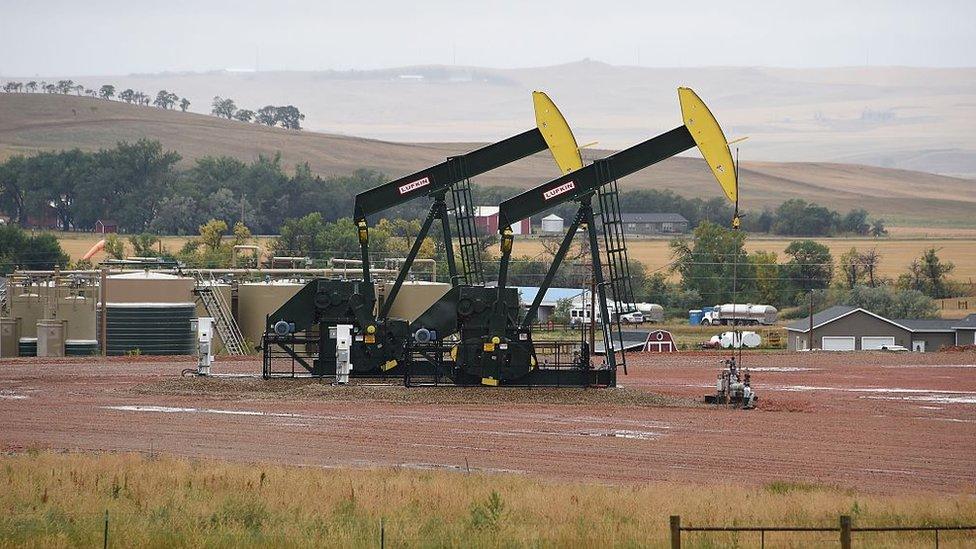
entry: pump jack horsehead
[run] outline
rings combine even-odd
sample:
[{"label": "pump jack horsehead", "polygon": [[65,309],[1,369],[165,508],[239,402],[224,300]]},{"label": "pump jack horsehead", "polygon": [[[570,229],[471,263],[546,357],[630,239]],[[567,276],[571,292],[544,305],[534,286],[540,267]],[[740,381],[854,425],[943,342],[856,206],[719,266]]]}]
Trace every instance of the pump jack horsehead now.
[{"label": "pump jack horsehead", "polygon": [[[308,374],[320,376],[345,375],[350,367],[352,376],[403,376],[406,364],[423,372],[433,361],[419,363],[410,360],[413,335],[408,320],[391,317],[391,308],[434,221],[440,220],[451,286],[484,284],[484,280],[468,179],[542,151],[548,148],[563,173],[578,167],[572,155],[578,153],[571,131],[559,111],[544,92],[533,92],[537,127],[473,151],[449,158],[441,163],[360,193],[355,200],[355,219],[361,251],[362,280],[315,279],[268,317],[262,344],[265,378],[274,375],[272,364],[276,354],[302,366]],[[370,266],[368,217],[420,197],[433,199],[424,223],[382,304],[377,308],[377,293]],[[456,233],[452,233],[450,210],[446,198],[449,192],[452,196]],[[345,342],[349,348],[336,347]],[[340,333],[352,336],[339,338]]]},{"label": "pump jack horsehead", "polygon": [[[561,147],[549,146],[554,155],[560,152],[573,160],[560,162],[565,175],[502,202],[499,217],[501,254],[497,287],[457,286],[410,326],[413,333],[459,334],[458,344],[427,345],[430,351],[449,349],[453,364],[452,380],[459,384],[506,385],[570,385],[615,386],[618,363],[626,370],[623,344],[619,321],[612,322],[607,300],[612,298],[617,316],[636,310],[629,278],[629,268],[620,217],[616,180],[691,148],[697,146],[729,200],[737,204],[736,172],[728,143],[717,121],[695,92],[688,88],[679,88],[678,93],[684,124],[670,131],[583,167],[578,149],[564,142]],[[540,304],[571,244],[576,232],[581,229],[587,232],[602,318],[606,362],[595,367],[591,363],[591,350],[584,342],[574,349],[557,350],[568,343],[533,341],[532,329]],[[506,286],[514,236],[510,225],[569,201],[578,202],[579,208],[533,302],[522,319],[518,321],[519,299],[517,290]],[[604,278],[593,198],[598,202],[599,223],[602,228],[609,278]]]}]

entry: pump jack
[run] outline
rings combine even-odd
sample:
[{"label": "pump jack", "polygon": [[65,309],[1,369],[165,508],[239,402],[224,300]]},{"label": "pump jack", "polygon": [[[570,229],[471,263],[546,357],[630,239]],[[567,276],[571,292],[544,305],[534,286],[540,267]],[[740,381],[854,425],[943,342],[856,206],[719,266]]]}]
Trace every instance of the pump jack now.
[{"label": "pump jack", "polygon": [[[734,166],[726,139],[716,120],[698,96],[690,88],[679,88],[678,92],[684,124],[674,129],[506,200],[500,205],[499,224],[501,240],[500,272],[497,287],[456,286],[411,325],[410,332],[436,332],[442,339],[427,344],[427,356],[448,350],[453,361],[450,377],[458,384],[511,385],[578,385],[615,386],[618,362],[613,335],[615,331],[622,352],[619,315],[635,310],[617,191],[617,180],[697,145],[729,200],[735,201],[737,191]],[[542,300],[577,231],[586,226],[603,323],[603,336],[606,352],[606,362],[594,368],[591,362],[591,350],[584,342],[572,351],[565,342],[533,342],[532,327]],[[536,296],[524,317],[518,321],[519,297],[516,289],[505,287],[514,237],[510,225],[569,201],[579,202],[579,208]],[[597,231],[597,212],[602,226],[609,278],[604,278]],[[614,326],[607,305],[607,287],[618,315]],[[442,338],[459,332],[459,342],[455,345]],[[625,356],[621,351],[619,362],[626,374]],[[598,213],[593,206],[594,195],[599,203]]]},{"label": "pump jack", "polygon": [[[578,148],[568,124],[546,94],[536,91],[533,96],[537,127],[474,151],[449,158],[444,162],[360,193],[355,200],[355,219],[361,251],[362,280],[314,279],[267,318],[263,340],[264,376],[271,377],[275,353],[289,358],[312,375],[329,376],[336,374],[336,326],[349,326],[353,337],[350,351],[353,376],[393,376],[401,374],[402,364],[410,362],[408,321],[390,317],[390,310],[434,221],[441,223],[448,270],[452,286],[485,284],[474,220],[474,210],[471,198],[470,178],[542,151],[548,148],[563,174],[577,168]],[[423,196],[433,199],[423,224],[385,300],[377,307],[377,296],[370,265],[368,217]],[[455,255],[455,244],[446,196],[451,192],[460,263]],[[298,352],[303,344],[307,352]]]},{"label": "pump jack", "polygon": [[[428,374],[461,385],[615,386],[618,362],[613,334],[621,341],[619,321],[614,331],[607,304],[607,287],[618,315],[634,308],[616,180],[697,146],[729,200],[735,202],[737,190],[734,166],[725,136],[711,112],[690,88],[678,88],[683,125],[582,168],[579,149],[563,118],[549,102],[556,116],[550,124],[541,119],[538,101],[536,107],[538,128],[357,195],[356,214],[363,259],[363,281],[314,280],[268,318],[264,340],[266,377],[269,372],[269,347],[277,345],[314,375],[335,375],[334,345],[329,346],[328,326],[353,323],[357,343],[352,348],[355,375],[403,374],[408,384],[412,373]],[[447,260],[453,287],[412,323],[388,317],[390,306],[434,218],[442,219],[447,249],[453,250],[443,197],[454,184],[482,172],[542,150],[547,145],[565,175],[504,201],[500,206],[501,264],[497,287],[484,287],[479,268],[458,270],[450,252]],[[532,326],[542,300],[577,231],[586,227],[602,316],[606,359],[604,365],[592,366],[592,351],[586,343],[532,341]],[[506,286],[514,236],[509,225],[571,200],[580,205],[536,298],[520,321],[518,290]],[[387,302],[374,318],[375,298],[369,271],[366,216],[422,195],[435,198],[422,230],[401,270]],[[294,345],[312,340],[295,335],[318,325],[318,357],[311,366],[294,352]],[[604,278],[596,227],[599,215],[610,278]],[[622,352],[618,363],[627,372]],[[459,235],[464,260],[464,235]],[[594,195],[599,206],[593,210]]]}]

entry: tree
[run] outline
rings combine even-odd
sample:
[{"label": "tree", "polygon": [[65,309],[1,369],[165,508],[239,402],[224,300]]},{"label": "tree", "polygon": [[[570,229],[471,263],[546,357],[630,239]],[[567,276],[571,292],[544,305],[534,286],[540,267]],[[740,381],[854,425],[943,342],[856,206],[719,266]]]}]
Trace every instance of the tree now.
[{"label": "tree", "polygon": [[827,246],[811,240],[799,240],[791,242],[784,252],[792,258],[784,267],[793,285],[797,290],[805,292],[815,289],[823,289],[829,286],[833,276],[833,259]]},{"label": "tree", "polygon": [[106,236],[104,248],[105,253],[112,257],[112,258],[121,260],[125,258],[125,243],[116,233],[112,233]]},{"label": "tree", "polygon": [[783,292],[785,287],[783,279],[780,273],[780,267],[777,263],[777,256],[775,252],[757,251],[749,254],[748,258],[755,276],[755,301],[765,304],[771,304],[780,303],[783,297]]},{"label": "tree", "polygon": [[773,232],[777,234],[803,236],[824,236],[832,234],[839,223],[839,213],[824,207],[809,203],[801,199],[791,199],[781,204],[776,211],[776,219],[772,226]]},{"label": "tree", "polygon": [[238,221],[233,227],[234,243],[235,246],[246,245],[252,240],[252,234],[249,228],[242,222]]},{"label": "tree", "polygon": [[137,235],[133,235],[129,237],[129,241],[133,248],[135,256],[140,257],[155,257],[159,252],[156,246],[161,241],[157,236],[150,233],[142,233]]},{"label": "tree", "polygon": [[206,246],[209,251],[214,252],[219,251],[223,235],[227,232],[228,227],[227,223],[222,220],[212,219],[205,224],[199,227],[200,240],[204,246]]},{"label": "tree", "polygon": [[180,101],[179,105],[182,112],[186,112],[191,103],[190,102],[186,97],[183,97]]},{"label": "tree", "polygon": [[174,105],[179,97],[177,94],[164,90],[160,90],[157,94],[153,102],[153,104],[160,108],[169,110]]},{"label": "tree", "polygon": [[228,119],[232,119],[233,116],[237,109],[235,102],[231,99],[224,99],[219,96],[214,96],[212,103],[212,114],[215,116],[222,117]]},{"label": "tree", "polygon": [[955,265],[950,262],[944,262],[938,257],[936,249],[932,248],[925,251],[921,257],[914,260],[909,268],[909,272],[900,276],[898,280],[898,286],[903,289],[917,290],[935,299],[951,297],[955,290],[947,277],[954,269]]},{"label": "tree", "polygon": [[877,238],[889,235],[888,234],[888,231],[885,226],[885,221],[882,219],[876,219],[872,224],[870,232],[871,236]]},{"label": "tree", "polygon": [[29,81],[26,85],[26,90],[28,93],[32,93],[36,91],[38,87],[38,83],[35,81]]},{"label": "tree", "polygon": [[[115,87],[111,84],[106,84],[98,89],[98,95],[103,99],[110,99],[115,97]],[[132,90],[126,90],[131,98]],[[123,96],[123,100],[125,99]]]},{"label": "tree", "polygon": [[867,235],[871,227],[867,222],[868,216],[868,212],[862,208],[858,209],[852,209],[849,213],[845,215],[841,222],[840,227],[842,232],[860,235]]},{"label": "tree", "polygon": [[681,287],[685,290],[694,290],[707,302],[713,303],[730,302],[735,294],[748,295],[753,289],[754,276],[751,265],[744,250],[745,233],[728,229],[707,221],[702,223],[694,230],[691,242],[680,239],[672,240],[670,244],[673,259],[671,271],[681,273]]},{"label": "tree", "polygon": [[90,97],[94,97],[93,98],[98,96],[98,91],[90,88],[86,88],[85,90],[85,94]]},{"label": "tree", "polygon": [[274,126],[279,122],[277,106],[268,105],[258,109],[256,116],[256,122],[270,126]]},{"label": "tree", "polygon": [[255,117],[255,112],[251,110],[247,109],[240,109],[232,116],[237,120],[244,122],[249,122]]},{"label": "tree", "polygon": [[856,248],[852,247],[849,251],[840,256],[839,261],[839,266],[843,274],[846,287],[850,289],[861,283],[865,271],[861,264],[861,257]]},{"label": "tree", "polygon": [[130,88],[128,88],[119,93],[119,99],[127,103],[132,103],[135,95],[135,91]]},{"label": "tree", "polygon": [[56,267],[65,267],[68,263],[68,256],[61,248],[56,237],[46,233],[31,237],[27,232],[16,226],[10,225],[0,225],[0,276],[6,276],[18,268],[25,269],[48,270]]},{"label": "tree", "polygon": [[277,108],[277,118],[283,127],[287,129],[301,130],[301,121],[305,119],[305,115],[292,105]]},{"label": "tree", "polygon": [[855,307],[860,307],[885,317],[894,319],[909,318],[938,318],[938,307],[933,299],[916,290],[906,290],[887,287],[879,287],[873,288],[862,285],[856,285],[849,293],[843,304]]},{"label": "tree", "polygon": [[570,312],[572,308],[572,298],[563,298],[557,300],[554,310],[550,318],[553,322],[567,324],[570,322]]},{"label": "tree", "polygon": [[62,94],[66,94],[73,90],[74,86],[74,81],[69,79],[67,80],[58,80],[56,87],[57,91]]}]

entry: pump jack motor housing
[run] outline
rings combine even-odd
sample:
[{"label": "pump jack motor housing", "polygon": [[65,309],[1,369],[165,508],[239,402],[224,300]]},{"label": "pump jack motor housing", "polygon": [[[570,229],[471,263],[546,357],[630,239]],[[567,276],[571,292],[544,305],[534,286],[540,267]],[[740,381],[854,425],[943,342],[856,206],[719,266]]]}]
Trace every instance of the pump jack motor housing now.
[{"label": "pump jack motor housing", "polygon": [[[361,248],[363,280],[314,279],[267,319],[263,340],[264,376],[295,375],[297,363],[301,375],[336,376],[337,351],[349,356],[350,377],[402,378],[407,385],[448,382],[463,385],[615,386],[618,364],[626,371],[619,317],[634,308],[616,180],[697,146],[730,201],[737,200],[736,172],[725,136],[711,112],[690,88],[678,88],[683,125],[585,166],[568,123],[545,93],[533,92],[536,128],[368,190],[356,196],[355,213]],[[613,299],[616,318],[603,323],[603,359],[594,364],[596,351],[587,342],[534,341],[532,328],[541,302],[577,231],[583,229],[588,237],[603,319],[612,319],[606,300]],[[563,175],[502,202],[499,207],[501,257],[497,285],[485,286],[474,223],[469,178],[548,149]],[[579,209],[534,301],[523,316],[518,290],[506,285],[513,238],[510,225],[567,202],[579,203]],[[427,217],[383,304],[378,307],[369,261],[368,217],[421,196],[433,199]],[[390,317],[390,309],[435,218],[441,222],[452,288],[414,321]],[[348,353],[336,347],[336,325],[350,325],[352,340]],[[604,280],[598,227],[601,232],[609,277]],[[283,321],[289,328],[286,334],[272,328]],[[290,370],[274,366],[284,361],[290,364]],[[448,207],[446,194],[452,194],[453,209]]]}]

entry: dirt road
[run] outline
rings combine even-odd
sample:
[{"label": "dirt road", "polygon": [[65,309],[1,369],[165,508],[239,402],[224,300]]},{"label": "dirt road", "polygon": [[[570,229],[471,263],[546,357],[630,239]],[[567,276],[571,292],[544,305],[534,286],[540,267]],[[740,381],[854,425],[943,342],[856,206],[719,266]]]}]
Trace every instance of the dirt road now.
[{"label": "dirt road", "polygon": [[[356,387],[334,388],[309,380],[264,381],[241,376],[208,381],[179,377],[180,369],[193,365],[188,359],[6,359],[0,367],[0,448],[8,452],[34,448],[154,452],[311,466],[392,466],[522,472],[554,479],[622,483],[666,481],[761,484],[784,479],[886,493],[913,491],[976,493],[976,353],[890,354],[764,354],[745,357],[762,402],[755,412],[707,408],[695,403],[712,388],[720,356],[713,354],[680,353],[669,355],[635,355],[619,389],[560,392],[554,390]],[[255,375],[261,367],[257,361],[217,361],[214,372]]]}]

